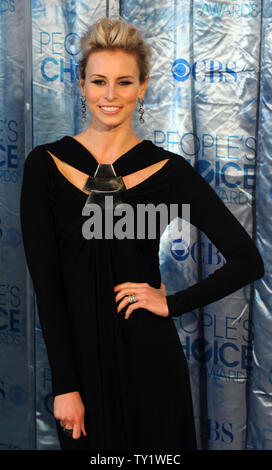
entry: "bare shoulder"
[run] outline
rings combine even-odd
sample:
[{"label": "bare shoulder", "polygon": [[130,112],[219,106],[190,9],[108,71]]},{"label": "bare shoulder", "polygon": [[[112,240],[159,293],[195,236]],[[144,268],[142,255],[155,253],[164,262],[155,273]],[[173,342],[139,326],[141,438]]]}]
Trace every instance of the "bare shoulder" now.
[{"label": "bare shoulder", "polygon": [[77,140],[81,140],[84,139],[85,135],[85,133],[83,132],[78,134],[77,134],[73,136],[72,137]]}]

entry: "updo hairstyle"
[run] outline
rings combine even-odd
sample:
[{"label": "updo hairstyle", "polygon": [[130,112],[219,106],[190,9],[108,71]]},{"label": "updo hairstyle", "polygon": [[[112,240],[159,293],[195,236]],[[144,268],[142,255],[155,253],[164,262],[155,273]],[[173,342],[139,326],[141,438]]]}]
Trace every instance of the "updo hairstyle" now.
[{"label": "updo hairstyle", "polygon": [[85,71],[88,59],[91,53],[96,51],[121,49],[128,53],[134,54],[140,72],[139,79],[140,83],[144,82],[150,72],[150,66],[151,50],[149,45],[144,40],[140,31],[132,24],[126,22],[123,18],[118,15],[112,15],[115,16],[119,16],[117,20],[104,17],[89,27],[85,35],[81,39],[81,58],[79,61],[79,70],[80,78],[85,80]]}]

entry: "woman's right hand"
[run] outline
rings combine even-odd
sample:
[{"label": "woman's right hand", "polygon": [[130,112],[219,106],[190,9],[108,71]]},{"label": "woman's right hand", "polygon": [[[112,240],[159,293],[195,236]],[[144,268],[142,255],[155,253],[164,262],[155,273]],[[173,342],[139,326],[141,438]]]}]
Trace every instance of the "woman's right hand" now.
[{"label": "woman's right hand", "polygon": [[75,439],[81,438],[81,430],[85,437],[86,435],[84,421],[85,409],[81,398],[79,392],[75,391],[55,396],[54,401],[54,415],[56,419],[60,420],[60,424],[65,427],[69,429],[73,429],[72,437]]}]

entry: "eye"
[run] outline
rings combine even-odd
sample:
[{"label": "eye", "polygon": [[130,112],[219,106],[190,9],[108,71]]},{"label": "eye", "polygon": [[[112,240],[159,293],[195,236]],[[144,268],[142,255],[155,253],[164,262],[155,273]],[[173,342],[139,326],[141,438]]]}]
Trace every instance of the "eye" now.
[{"label": "eye", "polygon": [[[92,81],[92,83],[98,84],[98,85],[103,82],[105,81],[103,80],[97,80],[99,79]],[[121,81],[120,84],[124,84],[127,85],[133,83],[129,81]]]},{"label": "eye", "polygon": [[95,80],[91,82],[97,84],[98,84],[104,81],[102,80]]}]

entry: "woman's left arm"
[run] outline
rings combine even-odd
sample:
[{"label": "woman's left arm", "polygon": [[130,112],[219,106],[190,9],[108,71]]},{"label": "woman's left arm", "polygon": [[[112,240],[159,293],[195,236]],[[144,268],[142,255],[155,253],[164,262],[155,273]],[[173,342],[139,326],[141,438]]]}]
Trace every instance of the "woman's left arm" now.
[{"label": "woman's left arm", "polygon": [[182,217],[182,203],[190,203],[190,223],[206,234],[209,239],[226,259],[226,263],[212,273],[206,278],[189,287],[174,294],[166,296],[170,316],[177,316],[200,307],[205,306],[224,297],[264,276],[264,263],[255,243],[242,225],[226,206],[210,185],[184,157],[177,156],[173,173],[171,202],[179,204],[179,216]]}]

